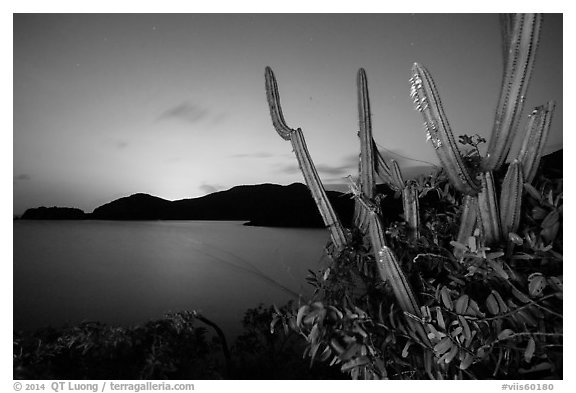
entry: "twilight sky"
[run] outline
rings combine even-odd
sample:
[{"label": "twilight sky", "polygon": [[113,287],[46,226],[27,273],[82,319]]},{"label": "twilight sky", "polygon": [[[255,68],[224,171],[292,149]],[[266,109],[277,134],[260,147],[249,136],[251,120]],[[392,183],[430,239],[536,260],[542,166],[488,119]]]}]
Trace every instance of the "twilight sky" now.
[{"label": "twilight sky", "polygon": [[[498,16],[494,14],[271,14],[15,14],[13,49],[13,177],[14,214],[21,214],[27,208],[41,206],[71,206],[91,212],[96,206],[140,191],[171,200],[200,196],[241,184],[273,183],[284,184],[303,181],[289,143],[280,138],[272,126],[265,97],[264,70],[268,64],[276,74],[286,120],[291,127],[302,127],[312,156],[326,185],[343,183],[345,175],[356,175],[359,147],[356,132],[358,128],[355,78],[358,67],[366,68],[369,83],[375,139],[387,156],[398,159],[407,176],[412,172],[408,168],[437,162],[433,148],[426,141],[420,113],[414,110],[409,95],[410,66],[416,61],[426,66],[432,74],[442,97],[446,114],[456,135],[478,133],[489,138],[500,85],[502,65]],[[521,128],[530,109],[553,98],[558,103],[546,152],[562,148],[562,15],[547,14],[544,21],[542,36]]]}]

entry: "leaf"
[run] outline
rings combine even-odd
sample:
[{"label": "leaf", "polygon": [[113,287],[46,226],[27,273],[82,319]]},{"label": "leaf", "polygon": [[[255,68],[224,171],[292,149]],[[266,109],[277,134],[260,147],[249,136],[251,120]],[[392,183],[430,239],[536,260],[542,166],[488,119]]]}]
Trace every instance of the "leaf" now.
[{"label": "leaf", "polygon": [[465,314],[469,304],[469,296],[467,295],[461,295],[456,302],[455,309],[456,313],[461,314]]},{"label": "leaf", "polygon": [[366,357],[361,357],[354,359],[342,365],[341,372],[345,372],[353,368],[356,368],[369,363],[369,359]]},{"label": "leaf", "polygon": [[542,229],[543,228],[548,228],[552,227],[559,222],[559,213],[555,210],[553,210],[545,217],[541,224]]},{"label": "leaf", "polygon": [[444,337],[439,343],[434,346],[434,352],[438,355],[442,354],[446,352],[451,348],[453,344],[450,338],[448,337]]},{"label": "leaf", "polygon": [[501,313],[504,313],[508,311],[508,307],[506,303],[501,296],[496,290],[492,290],[492,292],[498,303],[499,309]]},{"label": "leaf", "polygon": [[532,218],[536,220],[541,220],[545,218],[548,213],[548,211],[543,208],[539,206],[535,206],[532,210]]},{"label": "leaf", "polygon": [[524,360],[528,363],[530,363],[535,351],[535,342],[533,338],[531,336],[524,352]]},{"label": "leaf", "polygon": [[524,190],[533,198],[537,200],[539,200],[541,199],[541,195],[532,185],[528,183],[524,183]]},{"label": "leaf", "polygon": [[508,274],[504,271],[502,264],[496,261],[490,260],[491,259],[487,256],[488,260],[489,258],[488,263],[496,273],[497,275],[506,280],[510,279],[509,278]]},{"label": "leaf", "polygon": [[448,310],[452,311],[454,307],[452,300],[450,296],[450,292],[448,288],[445,286],[443,286],[440,292],[441,294],[442,301],[444,305]]},{"label": "leaf", "polygon": [[514,286],[512,286],[512,294],[519,300],[524,303],[528,303],[531,301],[528,296],[527,296],[519,290]]},{"label": "leaf", "polygon": [[498,307],[498,302],[495,297],[493,293],[491,293],[486,299],[486,307],[490,313],[490,314],[494,315],[498,315],[500,311],[500,307]]},{"label": "leaf", "polygon": [[440,360],[439,359],[439,364],[442,360],[447,364],[449,364],[454,358],[457,354],[458,352],[458,348],[455,344],[448,353],[444,354]]},{"label": "leaf", "polygon": [[466,314],[471,316],[478,317],[485,317],[485,314],[481,312],[478,305],[476,301],[472,299],[470,299],[468,308]]},{"label": "leaf", "polygon": [[357,353],[360,348],[360,346],[358,343],[354,342],[348,347],[344,353],[340,355],[340,359],[344,361],[347,360],[351,359]]},{"label": "leaf", "polygon": [[523,240],[518,234],[511,232],[508,235],[510,240],[515,244],[520,246],[523,245]]},{"label": "leaf", "polygon": [[474,359],[474,358],[470,353],[466,353],[464,356],[464,358],[461,362],[459,366],[460,369],[462,370],[466,370],[472,363]]},{"label": "leaf", "polygon": [[305,314],[309,309],[309,306],[307,305],[303,305],[298,311],[296,320],[296,324],[299,328],[301,326],[302,320],[302,319]]},{"label": "leaf", "polygon": [[409,348],[412,343],[410,340],[408,340],[405,345],[402,351],[402,357],[405,358],[408,356],[408,352]]},{"label": "leaf", "polygon": [[540,273],[532,273],[528,278],[528,287],[530,296],[537,297],[541,295],[543,291],[547,284],[546,278]]},{"label": "leaf", "polygon": [[270,327],[270,333],[273,334],[274,334],[274,328],[276,324],[279,320],[280,319],[278,315],[274,315],[274,316],[271,322]]},{"label": "leaf", "polygon": [[510,329],[506,329],[502,331],[497,335],[498,340],[504,340],[513,335],[515,333]]},{"label": "leaf", "polygon": [[472,339],[472,336],[469,324],[468,323],[464,317],[460,316],[458,316],[458,318],[459,322],[463,329],[463,333],[468,346]]},{"label": "leaf", "polygon": [[451,241],[450,244],[454,247],[461,250],[466,251],[467,249],[467,247],[463,244],[456,241]]},{"label": "leaf", "polygon": [[440,307],[436,307],[436,312],[437,316],[436,317],[439,327],[443,329],[444,330],[446,330],[446,327],[442,312]]},{"label": "leaf", "polygon": [[563,291],[563,282],[562,277],[552,276],[548,278],[548,282],[553,289],[557,291]]}]

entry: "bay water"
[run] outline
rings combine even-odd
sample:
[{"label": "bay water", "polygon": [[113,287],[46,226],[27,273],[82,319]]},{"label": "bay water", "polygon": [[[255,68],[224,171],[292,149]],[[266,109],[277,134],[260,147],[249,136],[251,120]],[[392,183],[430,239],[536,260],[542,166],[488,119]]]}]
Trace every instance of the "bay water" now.
[{"label": "bay water", "polygon": [[14,330],[30,330],[48,326],[59,327],[84,321],[98,321],[111,325],[131,326],[162,317],[169,312],[196,310],[219,325],[231,337],[241,332],[241,321],[245,311],[261,303],[281,305],[292,299],[310,296],[312,289],[305,281],[309,269],[318,270],[328,263],[324,250],[329,238],[326,230],[252,227],[244,226],[242,222],[200,221],[46,221],[20,220],[13,223],[14,252],[13,266]]}]

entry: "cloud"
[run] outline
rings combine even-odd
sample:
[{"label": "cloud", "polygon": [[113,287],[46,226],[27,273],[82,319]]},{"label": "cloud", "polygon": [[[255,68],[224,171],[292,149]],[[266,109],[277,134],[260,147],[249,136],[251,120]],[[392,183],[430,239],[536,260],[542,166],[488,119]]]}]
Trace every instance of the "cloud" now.
[{"label": "cloud", "polygon": [[116,143],[116,147],[119,149],[123,149],[127,147],[128,146],[128,142],[124,141],[120,140],[122,141],[117,141]]},{"label": "cloud", "polygon": [[200,190],[201,190],[207,194],[210,194],[218,191],[223,188],[221,187],[223,186],[216,184],[207,184],[205,183],[199,186]]},{"label": "cloud", "polygon": [[31,180],[31,176],[27,174],[21,174],[14,177],[15,182],[16,181],[24,181]]},{"label": "cloud", "polygon": [[178,120],[190,123],[196,123],[206,119],[210,115],[209,110],[198,105],[188,102],[183,102],[167,110],[160,115],[157,120],[159,121],[170,120]]},{"label": "cloud", "polygon": [[102,144],[108,148],[112,148],[120,150],[123,149],[127,148],[129,146],[129,142],[125,140],[118,139],[112,137],[108,138],[107,138],[102,141]]},{"label": "cloud", "polygon": [[[350,163],[350,159],[345,159],[341,165],[333,165],[321,164],[315,165],[318,172],[321,177],[331,177],[329,178],[338,177],[341,179],[349,175],[354,175],[356,171],[355,167],[357,159],[355,156],[354,160],[354,164]],[[277,171],[287,174],[299,173],[300,171],[298,164],[290,164],[282,166]]]}]

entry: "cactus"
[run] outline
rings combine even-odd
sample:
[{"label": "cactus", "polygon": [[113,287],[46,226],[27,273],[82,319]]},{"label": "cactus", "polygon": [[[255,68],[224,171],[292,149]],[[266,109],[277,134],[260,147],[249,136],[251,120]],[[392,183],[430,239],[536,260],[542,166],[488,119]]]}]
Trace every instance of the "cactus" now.
[{"label": "cactus", "polygon": [[291,141],[296,156],[307,185],[319,210],[325,224],[330,232],[332,240],[337,250],[340,251],[345,248],[347,241],[344,229],[328,199],[317,172],[309,153],[301,129],[292,129],[286,125],[281,108],[277,84],[273,71],[270,67],[266,67],[265,76],[265,82],[267,98],[274,127],[278,133],[283,139]]},{"label": "cactus", "polygon": [[485,170],[496,170],[505,162],[516,132],[522,111],[531,74],[533,67],[541,29],[542,15],[536,14],[518,14],[512,17],[508,16],[501,19],[503,23],[504,36],[509,37],[509,41],[504,41],[503,47],[506,52],[504,60],[505,70],[502,81],[500,96],[497,107],[495,119],[491,137],[489,143],[486,157],[483,163]]},{"label": "cactus", "polygon": [[[374,177],[375,168],[374,143],[372,135],[371,116],[367,80],[365,70],[361,68],[357,74],[358,107],[359,117],[359,135],[361,148],[359,169],[360,181],[360,192],[370,200],[374,198],[375,188],[375,181]],[[365,209],[363,209],[357,199],[355,205],[355,223],[357,227],[366,232],[368,223]]]},{"label": "cactus", "polygon": [[416,109],[422,113],[424,120],[424,125],[427,135],[427,139],[431,141],[440,161],[452,183],[458,190],[466,194],[475,195],[478,193],[480,187],[473,174],[471,174],[465,164],[444,112],[435,84],[428,70],[416,62],[412,69],[413,76],[410,80],[411,85],[410,94],[413,99]]},{"label": "cactus", "polygon": [[515,160],[508,168],[502,186],[502,190],[500,200],[500,213],[502,232],[507,239],[509,233],[517,231],[520,221],[521,199],[524,181],[523,171],[519,161]]},{"label": "cactus", "polygon": [[[458,234],[457,238],[457,242],[464,245],[468,243],[468,238],[472,235],[476,226],[477,221],[478,209],[478,198],[470,195],[465,195],[463,201],[462,211],[460,221],[460,225]],[[454,253],[456,257],[460,258],[463,254],[463,250],[460,248],[455,248]]]},{"label": "cactus", "polygon": [[543,151],[544,145],[548,135],[551,123],[551,120],[555,107],[554,101],[550,101],[545,105],[535,108],[529,117],[526,134],[521,148],[517,158],[521,163],[524,176],[526,182],[531,183],[535,177]]},{"label": "cactus", "polygon": [[419,229],[420,224],[418,192],[413,185],[408,185],[402,190],[403,208],[405,221],[407,222],[409,230],[409,238],[413,240],[418,238],[420,236]]},{"label": "cactus", "polygon": [[[410,230],[409,235],[412,240],[419,236],[419,211],[418,196],[413,187],[405,184],[400,168],[395,160],[391,160],[392,170],[378,150],[372,136],[371,117],[367,78],[365,70],[361,68],[358,72],[357,79],[359,122],[359,136],[361,145],[360,166],[360,192],[370,200],[374,198],[375,188],[374,170],[379,169],[380,176],[391,188],[402,191],[404,217]],[[365,211],[356,199],[355,212],[355,225],[365,232],[367,223],[367,217]],[[378,161],[375,160],[375,155]]]},{"label": "cactus", "polygon": [[485,172],[480,175],[482,187],[482,191],[477,195],[478,203],[478,219],[481,224],[481,228],[483,232],[484,238],[487,243],[492,243],[498,241],[501,237],[501,229],[499,209],[496,199],[496,195],[492,173],[490,172]]},{"label": "cactus", "polygon": [[[476,222],[481,229],[488,243],[497,241],[510,230],[517,227],[521,202],[521,192],[518,192],[518,179],[523,173],[526,181],[530,182],[533,178],[542,154],[542,149],[547,136],[554,107],[552,102],[535,109],[530,119],[522,148],[517,159],[521,162],[522,171],[514,165],[509,171],[508,181],[504,182],[499,202],[505,205],[504,211],[500,214],[491,172],[498,170],[506,160],[517,130],[534,62],[539,39],[542,16],[537,14],[519,14],[501,16],[504,62],[504,74],[493,128],[486,155],[481,163],[482,173],[471,173],[465,165],[443,110],[439,95],[433,80],[427,69],[417,63],[413,65],[410,92],[417,110],[422,113],[427,137],[431,141],[450,180],[457,189],[471,197],[478,197],[474,203],[468,196],[465,201],[458,241],[463,242],[465,236],[470,236]],[[474,214],[469,207],[476,202],[479,214]]]},{"label": "cactus", "polygon": [[[352,182],[351,188],[356,198],[356,205],[358,221],[366,227],[369,236],[381,279],[388,282],[391,286],[397,300],[403,310],[417,317],[420,317],[420,310],[414,294],[392,251],[386,245],[383,227],[378,215],[378,208],[373,201],[374,185],[374,143],[371,132],[369,103],[365,70],[360,70],[358,74],[358,82],[360,118],[360,133],[362,154],[361,167],[362,172],[360,188]],[[278,133],[283,139],[291,141],[306,182],[329,230],[334,244],[339,251],[344,250],[348,240],[340,223],[326,195],[307,149],[301,129],[293,129],[287,126],[282,113],[276,79],[271,68],[267,66],[265,74],[267,99],[274,127]],[[412,325],[424,342],[429,342],[422,325],[408,318],[408,322]],[[397,181],[398,185],[405,186],[397,165],[395,164]],[[417,217],[417,198],[411,198],[416,200],[416,205],[412,201],[411,207]]]}]

